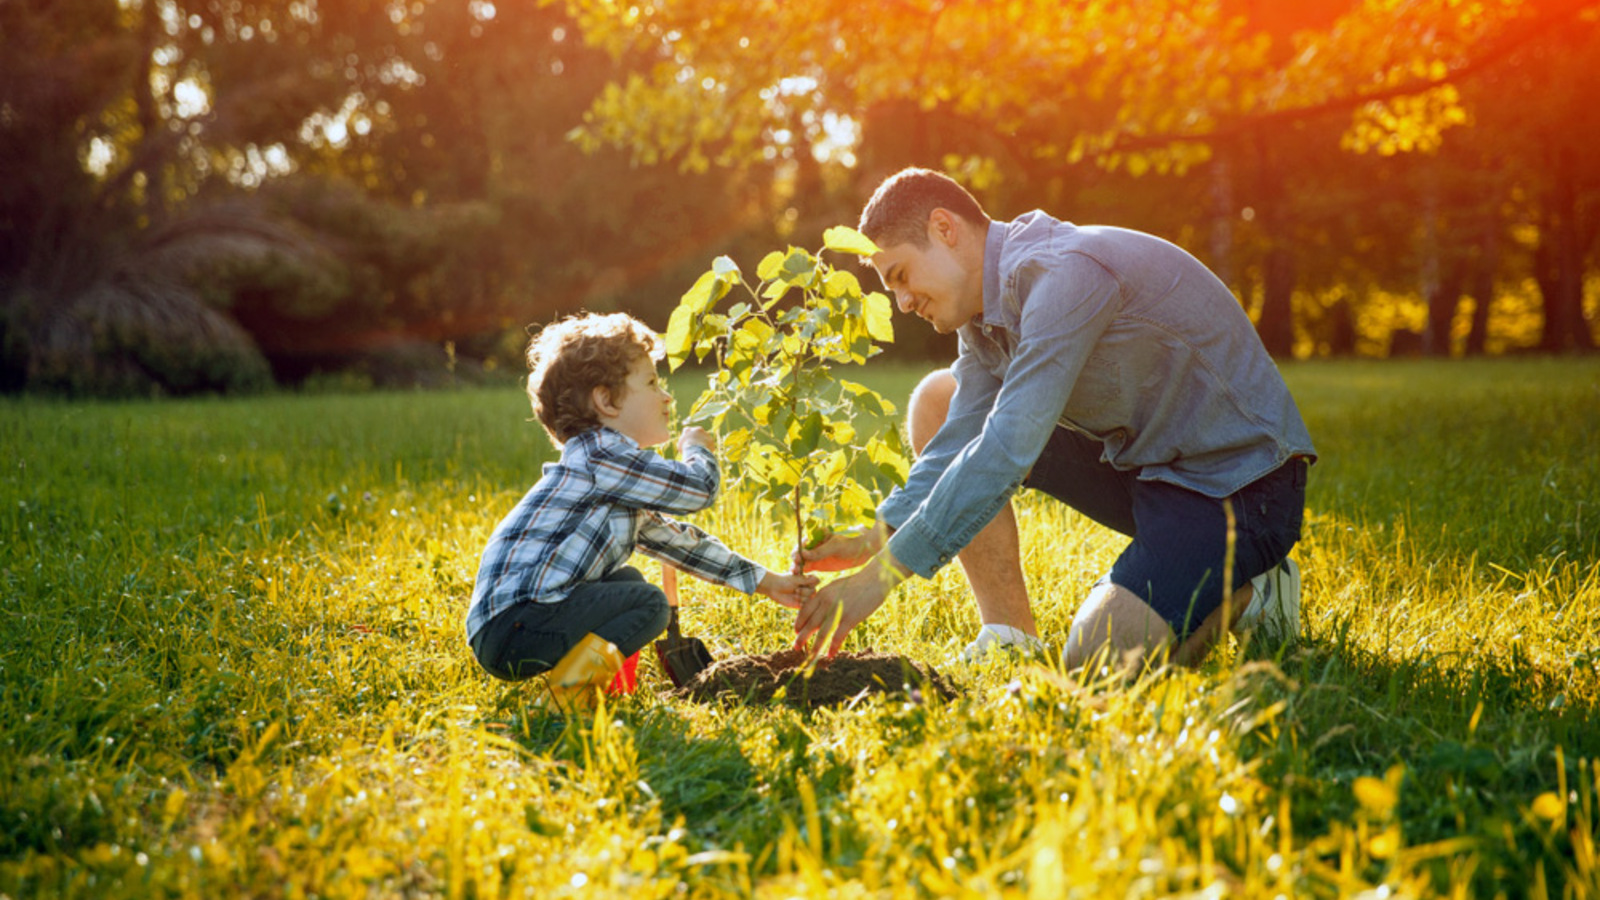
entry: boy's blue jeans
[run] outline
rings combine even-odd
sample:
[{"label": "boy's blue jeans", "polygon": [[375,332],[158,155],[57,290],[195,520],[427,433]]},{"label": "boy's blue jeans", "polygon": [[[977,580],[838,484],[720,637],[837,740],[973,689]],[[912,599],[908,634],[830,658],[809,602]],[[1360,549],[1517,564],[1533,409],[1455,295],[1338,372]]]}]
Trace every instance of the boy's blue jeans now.
[{"label": "boy's blue jeans", "polygon": [[565,600],[553,604],[521,602],[505,610],[486,623],[471,642],[474,654],[483,668],[496,677],[508,681],[523,680],[550,670],[585,634],[594,633],[616,645],[624,657],[632,655],[665,630],[671,613],[663,589],[646,581],[637,569],[626,565],[601,580],[580,585]]}]

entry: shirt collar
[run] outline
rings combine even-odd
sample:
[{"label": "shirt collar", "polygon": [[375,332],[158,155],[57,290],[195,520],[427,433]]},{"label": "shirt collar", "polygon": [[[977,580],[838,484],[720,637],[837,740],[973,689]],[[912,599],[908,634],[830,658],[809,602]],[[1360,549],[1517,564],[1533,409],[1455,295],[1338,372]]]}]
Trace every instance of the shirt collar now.
[{"label": "shirt collar", "polygon": [[983,310],[982,319],[984,324],[998,324],[1003,322],[1000,298],[1000,259],[1005,243],[1006,223],[990,221],[987,232],[983,266]]}]

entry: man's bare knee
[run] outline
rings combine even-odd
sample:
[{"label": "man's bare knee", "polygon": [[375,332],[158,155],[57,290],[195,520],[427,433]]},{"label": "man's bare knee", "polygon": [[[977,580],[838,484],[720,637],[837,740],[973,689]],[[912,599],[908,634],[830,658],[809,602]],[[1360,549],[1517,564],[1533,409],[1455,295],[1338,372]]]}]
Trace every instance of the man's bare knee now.
[{"label": "man's bare knee", "polygon": [[940,369],[931,372],[921,380],[911,394],[907,418],[907,427],[914,453],[919,454],[946,420],[956,384],[953,374],[950,369]]},{"label": "man's bare knee", "polygon": [[1101,660],[1132,675],[1146,663],[1156,664],[1169,651],[1175,636],[1169,624],[1133,592],[1105,581],[1095,586],[1073,619],[1063,657],[1063,666],[1071,671]]}]

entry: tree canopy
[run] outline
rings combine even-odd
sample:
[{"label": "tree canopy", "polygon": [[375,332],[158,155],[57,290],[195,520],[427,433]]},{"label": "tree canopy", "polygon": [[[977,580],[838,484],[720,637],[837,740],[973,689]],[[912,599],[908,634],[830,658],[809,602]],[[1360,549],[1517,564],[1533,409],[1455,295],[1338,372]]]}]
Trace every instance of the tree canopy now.
[{"label": "tree canopy", "polygon": [[[57,387],[87,346],[115,380],[192,390],[258,382],[264,365],[280,380],[406,348],[512,362],[526,326],[581,307],[633,309],[658,326],[707,259],[789,240],[809,246],[829,226],[849,222],[879,178],[906,164],[935,165],[962,179],[1002,218],[1038,205],[1074,218],[1142,227],[1186,244],[1231,282],[1275,353],[1384,352],[1388,334],[1416,331],[1426,352],[1592,348],[1597,301],[1587,279],[1600,248],[1600,171],[1584,86],[1598,81],[1600,0],[1129,0],[892,0],[882,3],[668,0],[496,3],[491,0],[21,0],[0,5],[0,249],[0,384]],[[908,334],[894,352],[946,352],[939,340]],[[227,325],[232,356],[223,364],[202,345]],[[133,334],[168,321],[168,341]]]},{"label": "tree canopy", "polygon": [[[1035,184],[1086,163],[1131,175],[1182,175],[1205,166],[1223,208],[1211,209],[1212,227],[1226,230],[1214,246],[1232,246],[1230,218],[1239,206],[1260,217],[1267,233],[1260,254],[1263,333],[1275,353],[1291,352],[1290,295],[1297,281],[1293,248],[1305,239],[1305,209],[1339,169],[1363,170],[1353,157],[1436,156],[1447,142],[1509,108],[1538,112],[1516,132],[1562,160],[1587,143],[1586,128],[1545,101],[1521,104],[1517,75],[1569,87],[1594,80],[1596,2],[1512,0],[1369,0],[1285,5],[1237,0],[943,2],[726,4],[710,0],[670,0],[632,5],[625,16],[602,0],[566,0],[590,43],[609,51],[653,53],[651,69],[607,86],[589,109],[577,138],[587,146],[628,148],[641,162],[671,159],[690,172],[775,158],[832,157],[859,146],[873,175],[941,153],[979,190],[994,187],[1001,173]],[[1546,338],[1549,348],[1593,345],[1582,315],[1581,257],[1593,250],[1596,218],[1591,208],[1547,215],[1556,275],[1547,280]],[[1570,161],[1546,190],[1558,205],[1592,207],[1595,176]],[[1564,98],[1581,96],[1568,88],[1547,93]]]}]

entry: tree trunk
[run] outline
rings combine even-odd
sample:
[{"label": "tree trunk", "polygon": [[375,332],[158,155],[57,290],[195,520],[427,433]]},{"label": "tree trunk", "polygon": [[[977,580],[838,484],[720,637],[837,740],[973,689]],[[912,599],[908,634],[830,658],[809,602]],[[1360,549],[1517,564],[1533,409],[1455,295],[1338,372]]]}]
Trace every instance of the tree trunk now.
[{"label": "tree trunk", "polygon": [[1465,353],[1469,356],[1479,356],[1485,353],[1489,318],[1494,299],[1496,278],[1499,264],[1499,225],[1498,218],[1492,208],[1484,212],[1477,256],[1474,262],[1472,294],[1474,299],[1471,327],[1467,337]]},{"label": "tree trunk", "polygon": [[1466,268],[1464,263],[1453,261],[1446,266],[1432,293],[1428,298],[1428,317],[1423,338],[1423,351],[1425,355],[1449,358],[1452,354],[1452,326],[1466,279]]},{"label": "tree trunk", "polygon": [[1341,298],[1328,309],[1326,315],[1328,323],[1327,329],[1329,354],[1335,357],[1346,357],[1355,355],[1356,334],[1352,304],[1347,298]]},{"label": "tree trunk", "polygon": [[1264,133],[1258,129],[1255,135],[1257,152],[1257,194],[1254,205],[1269,244],[1263,263],[1263,303],[1257,323],[1257,330],[1266,349],[1273,357],[1292,357],[1294,340],[1292,298],[1296,276],[1293,253],[1284,212],[1282,177],[1277,167],[1275,157]]},{"label": "tree trunk", "polygon": [[1257,327],[1264,345],[1272,356],[1287,358],[1293,354],[1292,296],[1296,279],[1295,264],[1292,251],[1284,242],[1275,241],[1266,256],[1264,278],[1263,303]]},{"label": "tree trunk", "polygon": [[1233,276],[1231,260],[1234,240],[1233,219],[1235,212],[1232,168],[1227,147],[1219,145],[1216,149],[1211,170],[1212,227],[1210,238],[1211,269],[1224,284],[1233,287]]},{"label": "tree trunk", "polygon": [[[162,138],[160,121],[152,82],[153,56],[162,26],[157,3],[146,1],[142,6],[139,33],[139,55],[133,66],[132,94],[135,102],[136,119],[139,125],[141,144],[147,144]],[[164,173],[164,162],[160,157],[148,158],[138,170],[144,177],[142,207],[150,224],[155,224],[163,217],[167,195]]]},{"label": "tree trunk", "polygon": [[1574,183],[1572,153],[1569,147],[1557,149],[1554,170],[1555,182],[1548,203],[1538,256],[1542,259],[1539,281],[1545,314],[1544,332],[1539,347],[1543,350],[1557,352],[1594,349],[1594,342],[1583,315],[1583,267],[1581,243],[1578,228],[1576,192]]}]

